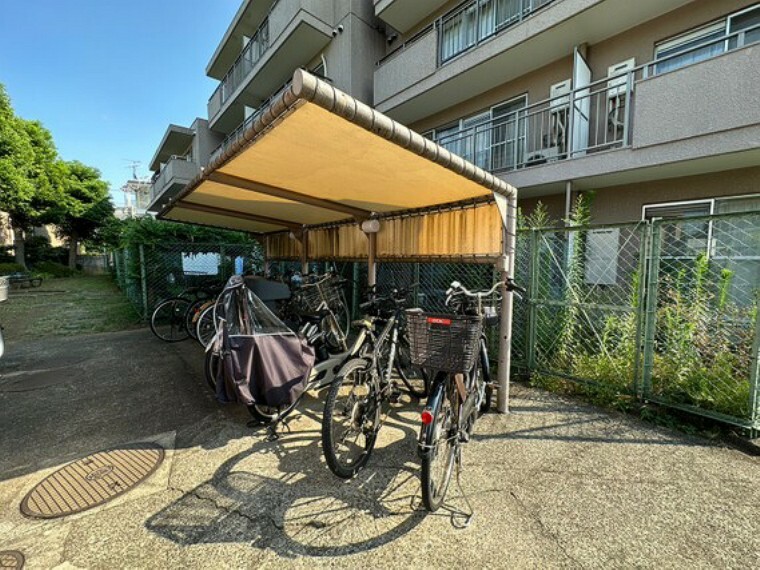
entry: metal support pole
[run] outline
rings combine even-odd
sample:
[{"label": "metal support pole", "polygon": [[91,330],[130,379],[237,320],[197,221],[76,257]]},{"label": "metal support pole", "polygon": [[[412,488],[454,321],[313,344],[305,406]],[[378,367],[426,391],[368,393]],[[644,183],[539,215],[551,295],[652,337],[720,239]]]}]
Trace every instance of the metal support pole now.
[{"label": "metal support pole", "polygon": [[[513,294],[506,291],[506,287],[502,287],[502,301],[500,319],[500,330],[499,343],[497,408],[500,413],[509,413],[509,383],[510,379]],[[500,270],[503,280],[514,275],[516,240],[517,196],[508,197],[506,226],[502,231],[502,257]]]},{"label": "metal support pole", "polygon": [[148,311],[148,301],[147,278],[144,251],[144,247],[141,243],[139,247],[140,275],[141,279],[141,287],[143,311],[143,317],[147,319]]},{"label": "metal support pole", "polygon": [[308,250],[308,232],[305,228],[302,232],[300,241],[301,243],[301,271],[302,275],[306,275],[309,273]]},{"label": "metal support pole", "polygon": [[376,255],[377,233],[367,233],[369,242],[368,245],[368,286],[372,287],[376,285]]},{"label": "metal support pole", "polygon": [[659,280],[660,258],[660,224],[656,221],[651,224],[649,245],[650,258],[647,279],[647,292],[644,329],[644,347],[641,396],[646,399],[651,392],[652,379],[654,371],[654,359]]}]

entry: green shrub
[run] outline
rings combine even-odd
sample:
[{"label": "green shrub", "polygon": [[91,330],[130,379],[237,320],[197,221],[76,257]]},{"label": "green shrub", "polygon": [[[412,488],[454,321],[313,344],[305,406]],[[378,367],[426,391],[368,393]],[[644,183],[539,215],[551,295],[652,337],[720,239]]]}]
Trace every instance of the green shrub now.
[{"label": "green shrub", "polygon": [[45,277],[54,278],[73,277],[78,275],[81,273],[74,269],[69,268],[68,266],[50,261],[45,261],[34,265],[34,273],[39,274]]},{"label": "green shrub", "polygon": [[0,263],[0,275],[7,275],[12,273],[25,272],[25,268],[21,265],[16,263]]}]

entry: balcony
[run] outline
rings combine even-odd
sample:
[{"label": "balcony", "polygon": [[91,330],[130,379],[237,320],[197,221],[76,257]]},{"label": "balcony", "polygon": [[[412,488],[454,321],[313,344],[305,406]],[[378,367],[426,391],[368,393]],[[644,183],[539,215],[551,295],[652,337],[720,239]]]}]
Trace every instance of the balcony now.
[{"label": "balcony", "polygon": [[379,62],[375,72],[375,105],[379,110],[404,123],[411,123],[456,105],[573,53],[574,46],[584,43],[595,44],[685,4],[688,0],[561,0],[470,0],[437,20]]},{"label": "balcony", "polygon": [[[438,143],[486,169],[499,174],[527,196],[558,192],[569,179],[581,187],[592,188],[650,180],[656,178],[693,175],[752,166],[760,163],[760,111],[754,95],[760,78],[760,43],[745,44],[745,37],[754,31],[760,32],[760,25],[742,32],[730,34],[670,56],[572,90],[566,94],[531,105],[510,114],[437,139]],[[723,53],[662,73],[665,63],[701,49],[708,44],[725,46]]]},{"label": "balcony", "polygon": [[253,36],[269,12],[275,0],[244,0],[238,10],[206,67],[206,76],[221,80],[232,66],[239,55],[245,39]]},{"label": "balcony", "polygon": [[175,196],[193,179],[200,173],[200,168],[197,163],[186,157],[172,156],[162,167],[152,181],[149,211],[154,212],[159,211],[162,203]]},{"label": "balcony", "polygon": [[404,33],[446,4],[449,0],[374,0],[374,5],[375,15],[391,25],[395,30]]},{"label": "balcony", "polygon": [[208,102],[209,125],[216,130],[228,133],[243,121],[245,116],[245,107],[258,108],[265,99],[291,76],[294,69],[306,63],[322,50],[332,38],[333,9],[331,4],[317,0],[277,0],[254,35],[222,80]]}]

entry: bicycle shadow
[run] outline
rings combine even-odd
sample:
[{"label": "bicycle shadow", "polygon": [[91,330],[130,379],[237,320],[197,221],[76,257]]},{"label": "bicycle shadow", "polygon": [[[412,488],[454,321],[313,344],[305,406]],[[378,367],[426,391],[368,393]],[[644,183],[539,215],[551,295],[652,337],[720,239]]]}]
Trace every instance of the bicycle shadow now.
[{"label": "bicycle shadow", "polygon": [[[149,518],[145,523],[147,530],[181,545],[240,542],[248,542],[255,548],[272,550],[283,557],[310,556],[342,556],[370,550],[389,543],[407,534],[424,520],[428,513],[417,506],[420,487],[416,452],[417,428],[402,413],[409,410],[400,408],[391,410],[380,435],[385,435],[374,452],[367,467],[351,480],[344,481],[332,475],[322,459],[319,430],[312,427],[283,435],[276,441],[258,441],[250,449],[231,457],[221,465],[209,480],[184,493],[182,497]],[[315,400],[300,410],[306,420],[320,420],[322,403]]]}]

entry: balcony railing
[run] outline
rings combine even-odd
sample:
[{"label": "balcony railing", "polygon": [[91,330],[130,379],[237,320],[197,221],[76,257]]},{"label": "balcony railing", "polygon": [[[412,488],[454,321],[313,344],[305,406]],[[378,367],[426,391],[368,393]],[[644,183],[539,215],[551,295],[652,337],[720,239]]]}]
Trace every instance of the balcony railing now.
[{"label": "balcony railing", "polygon": [[487,170],[497,172],[517,169],[586,155],[592,153],[626,146],[630,144],[632,127],[632,106],[637,82],[650,76],[700,61],[707,58],[690,60],[687,56],[691,53],[705,53],[704,47],[711,45],[724,45],[722,53],[740,48],[760,40],[760,24],[703,43],[639,66],[620,74],[607,77],[584,86],[577,87],[564,94],[535,103],[509,114],[436,139],[440,145]]},{"label": "balcony railing", "polygon": [[418,32],[376,63],[380,65],[397,54],[402,52],[421,38],[432,32],[437,32],[437,65],[440,66],[459,55],[474,48],[483,42],[519,23],[555,0],[470,0],[458,6]]},{"label": "balcony railing", "polygon": [[218,147],[212,152],[209,160],[209,164],[213,163],[218,157],[234,143],[242,137],[245,132],[269,105],[272,101],[291,85],[290,80],[270,96],[260,105],[258,109],[247,118],[232,132],[228,135]]},{"label": "balcony railing", "polygon": [[200,167],[188,156],[180,156],[172,155],[166,162],[157,173],[153,174],[150,195],[150,202],[153,203],[157,198],[163,194],[167,187],[174,179],[178,179],[178,181],[187,183],[198,174]]},{"label": "balcony railing", "polygon": [[246,45],[237,59],[220,83],[210,98],[210,118],[216,115],[237,89],[262,57],[270,45],[269,20],[267,17],[259,27],[255,34]]}]

